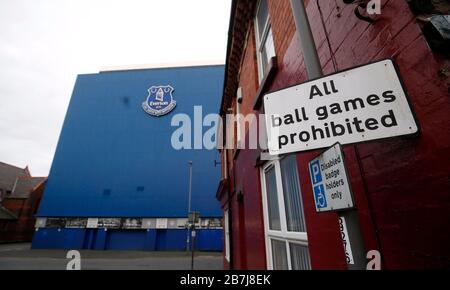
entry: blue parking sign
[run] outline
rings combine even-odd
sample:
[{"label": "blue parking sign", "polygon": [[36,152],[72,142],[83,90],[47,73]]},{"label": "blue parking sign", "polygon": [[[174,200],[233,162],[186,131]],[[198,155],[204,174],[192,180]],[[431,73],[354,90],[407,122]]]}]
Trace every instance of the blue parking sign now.
[{"label": "blue parking sign", "polygon": [[310,162],[309,166],[310,174],[313,190],[314,197],[317,210],[326,209],[328,205],[326,193],[324,185],[324,180],[322,175],[322,171],[320,165],[320,159],[318,158]]},{"label": "blue parking sign", "polygon": [[313,186],[317,184],[322,182],[322,175],[320,167],[320,161],[318,158],[317,160],[311,163],[310,164],[310,173],[312,178]]},{"label": "blue parking sign", "polygon": [[308,165],[310,176],[312,190],[312,194],[314,198],[315,206],[317,212],[323,212],[343,210],[347,209],[354,208],[354,205],[352,193],[344,161],[344,156],[341,144],[337,143],[336,144],[324,151],[317,157],[311,160]]}]

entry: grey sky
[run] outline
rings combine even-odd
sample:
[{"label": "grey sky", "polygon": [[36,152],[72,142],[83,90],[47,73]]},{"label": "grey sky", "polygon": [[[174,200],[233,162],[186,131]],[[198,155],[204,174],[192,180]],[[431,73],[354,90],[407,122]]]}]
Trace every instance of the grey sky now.
[{"label": "grey sky", "polygon": [[225,58],[229,15],[231,0],[118,0],[0,0],[0,161],[23,167],[29,165],[32,174],[36,176],[46,176],[49,171],[74,83],[77,74],[97,72],[104,66],[207,61],[224,62]]}]

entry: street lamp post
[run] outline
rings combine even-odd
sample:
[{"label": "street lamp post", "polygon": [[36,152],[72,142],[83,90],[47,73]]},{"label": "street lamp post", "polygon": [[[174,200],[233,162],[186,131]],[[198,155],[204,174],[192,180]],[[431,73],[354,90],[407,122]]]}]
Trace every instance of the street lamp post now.
[{"label": "street lamp post", "polygon": [[191,211],[191,207],[192,191],[192,168],[193,162],[191,161],[189,161],[189,193],[188,210],[188,215]]},{"label": "street lamp post", "polygon": [[[188,217],[191,212],[191,208],[192,192],[192,170],[193,162],[191,161],[189,161],[189,184],[188,203]],[[189,223],[188,228],[186,244],[186,251],[189,251],[190,247],[190,231],[191,227]],[[190,222],[188,220],[188,223]]]}]

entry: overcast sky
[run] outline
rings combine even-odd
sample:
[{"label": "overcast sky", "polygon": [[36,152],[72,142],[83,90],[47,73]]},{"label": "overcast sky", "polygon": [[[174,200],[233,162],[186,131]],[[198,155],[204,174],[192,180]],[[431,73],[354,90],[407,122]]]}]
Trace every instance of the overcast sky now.
[{"label": "overcast sky", "polygon": [[29,166],[33,176],[47,176],[49,171],[77,73],[95,73],[105,66],[187,62],[207,62],[224,63],[225,59],[229,16],[231,1],[225,0],[71,0],[0,0],[0,161],[21,167]]}]

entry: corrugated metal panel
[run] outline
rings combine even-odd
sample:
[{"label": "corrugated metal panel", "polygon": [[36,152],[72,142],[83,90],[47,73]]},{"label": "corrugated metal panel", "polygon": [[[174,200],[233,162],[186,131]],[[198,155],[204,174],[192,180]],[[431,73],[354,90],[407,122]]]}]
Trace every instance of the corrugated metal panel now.
[{"label": "corrugated metal panel", "polygon": [[[171,119],[174,114],[183,113],[192,117],[195,105],[203,105],[203,116],[218,111],[223,80],[223,66],[194,67],[110,72],[78,76],[57,148],[44,195],[38,215],[42,217],[130,217],[149,218],[162,217],[175,218],[187,216],[188,198],[188,161],[193,160],[193,194],[192,209],[200,212],[201,217],[221,217],[220,205],[215,198],[215,193],[220,177],[220,167],[214,167],[214,160],[219,160],[218,152],[214,150],[173,150],[171,144],[171,136],[175,128],[171,127]],[[176,108],[168,115],[161,117],[152,117],[145,113],[141,106],[148,96],[147,90],[153,85],[170,85],[175,88],[174,97],[177,102]]]},{"label": "corrugated metal panel", "polygon": [[[76,229],[40,228],[35,233],[33,239],[32,248],[37,249],[48,249],[52,248],[63,249],[83,249],[106,250],[121,250],[172,251],[182,251],[186,250],[186,240],[188,232],[184,229],[152,230],[116,230],[94,229]],[[222,230],[216,230],[199,230],[196,245],[196,249],[202,251],[222,251],[223,239],[223,234]]]}]

